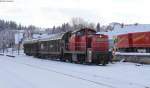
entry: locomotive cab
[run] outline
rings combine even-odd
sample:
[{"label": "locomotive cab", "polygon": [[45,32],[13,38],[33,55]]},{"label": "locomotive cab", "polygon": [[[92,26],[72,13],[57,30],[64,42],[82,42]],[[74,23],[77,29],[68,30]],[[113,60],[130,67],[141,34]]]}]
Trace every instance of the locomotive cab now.
[{"label": "locomotive cab", "polygon": [[92,29],[85,28],[80,30],[79,30],[72,33],[72,35],[69,40],[69,50],[72,54],[72,58],[74,61],[81,62],[92,63],[103,64],[107,64],[108,60],[108,47],[109,49],[108,42],[108,36],[101,34],[96,34],[96,31]]},{"label": "locomotive cab", "polygon": [[91,47],[92,45],[91,49],[92,55],[91,57],[93,62],[99,64],[99,63],[103,64],[107,64],[109,59],[109,52],[107,51],[109,51],[108,36],[106,35],[101,34],[97,34],[93,36],[92,39],[92,40],[91,44],[92,42]]},{"label": "locomotive cab", "polygon": [[74,51],[84,51],[88,48],[91,48],[92,37],[94,33],[95,35],[96,31],[95,30],[87,29],[81,29],[81,30],[73,32],[71,38],[69,40],[69,50]]}]

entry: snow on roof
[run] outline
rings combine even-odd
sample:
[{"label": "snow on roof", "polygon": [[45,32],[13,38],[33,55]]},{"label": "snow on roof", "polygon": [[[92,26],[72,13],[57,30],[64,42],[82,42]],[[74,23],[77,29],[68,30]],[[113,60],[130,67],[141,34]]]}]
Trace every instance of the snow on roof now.
[{"label": "snow on roof", "polygon": [[53,34],[49,35],[45,34],[39,35],[35,35],[33,39],[28,39],[23,42],[25,43],[34,43],[38,41],[42,41],[55,40],[62,39],[62,38],[64,34],[65,33],[56,33],[58,34]]},{"label": "snow on roof", "polygon": [[75,33],[82,30],[89,30],[96,31],[94,29],[90,28],[80,28],[82,29],[77,29],[71,32],[74,33]]},{"label": "snow on roof", "polygon": [[24,41],[24,44],[31,43],[35,43],[39,40],[37,39],[28,39]]},{"label": "snow on roof", "polygon": [[114,30],[113,31],[105,32],[99,32],[96,34],[104,34],[109,35],[109,38],[112,39],[114,35],[115,36],[121,34],[131,33],[138,32],[143,32],[150,31],[150,24],[140,24],[134,25],[136,24],[132,24],[128,25],[124,25],[122,28],[121,25],[116,25],[114,26]]},{"label": "snow on roof", "polygon": [[42,36],[44,37],[39,38],[39,41],[43,41],[54,40],[62,39],[62,38],[64,34],[65,33],[59,33],[57,34],[53,34],[46,36]]}]

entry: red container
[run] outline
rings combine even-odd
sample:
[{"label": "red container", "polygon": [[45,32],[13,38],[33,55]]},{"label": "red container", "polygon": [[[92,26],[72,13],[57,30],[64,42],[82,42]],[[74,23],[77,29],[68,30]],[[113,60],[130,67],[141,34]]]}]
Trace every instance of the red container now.
[{"label": "red container", "polygon": [[132,47],[141,48],[150,48],[150,32],[139,32],[135,33],[132,33],[132,40],[133,44]]},{"label": "red container", "polygon": [[108,40],[108,36],[106,35],[100,34],[96,34],[98,35],[94,35],[92,39],[92,51],[106,52],[107,52],[109,47]]},{"label": "red container", "polygon": [[117,36],[117,39],[115,44],[117,48],[128,48],[132,47],[132,37],[131,39],[132,34],[130,33],[126,34],[122,34]]}]

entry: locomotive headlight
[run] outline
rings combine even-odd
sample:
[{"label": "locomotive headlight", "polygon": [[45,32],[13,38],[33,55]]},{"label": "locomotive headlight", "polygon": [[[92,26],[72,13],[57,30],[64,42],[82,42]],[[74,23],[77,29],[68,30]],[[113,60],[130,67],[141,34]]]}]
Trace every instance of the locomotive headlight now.
[{"label": "locomotive headlight", "polygon": [[103,36],[100,35],[99,37],[101,38]]}]

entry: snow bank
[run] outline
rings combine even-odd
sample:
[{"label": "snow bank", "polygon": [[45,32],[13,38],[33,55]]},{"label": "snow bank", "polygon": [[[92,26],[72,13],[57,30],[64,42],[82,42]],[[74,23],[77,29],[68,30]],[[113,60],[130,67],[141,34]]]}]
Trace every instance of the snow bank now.
[{"label": "snow bank", "polygon": [[150,53],[127,53],[117,52],[114,54],[119,55],[139,55],[142,56],[140,55],[150,56]]}]

